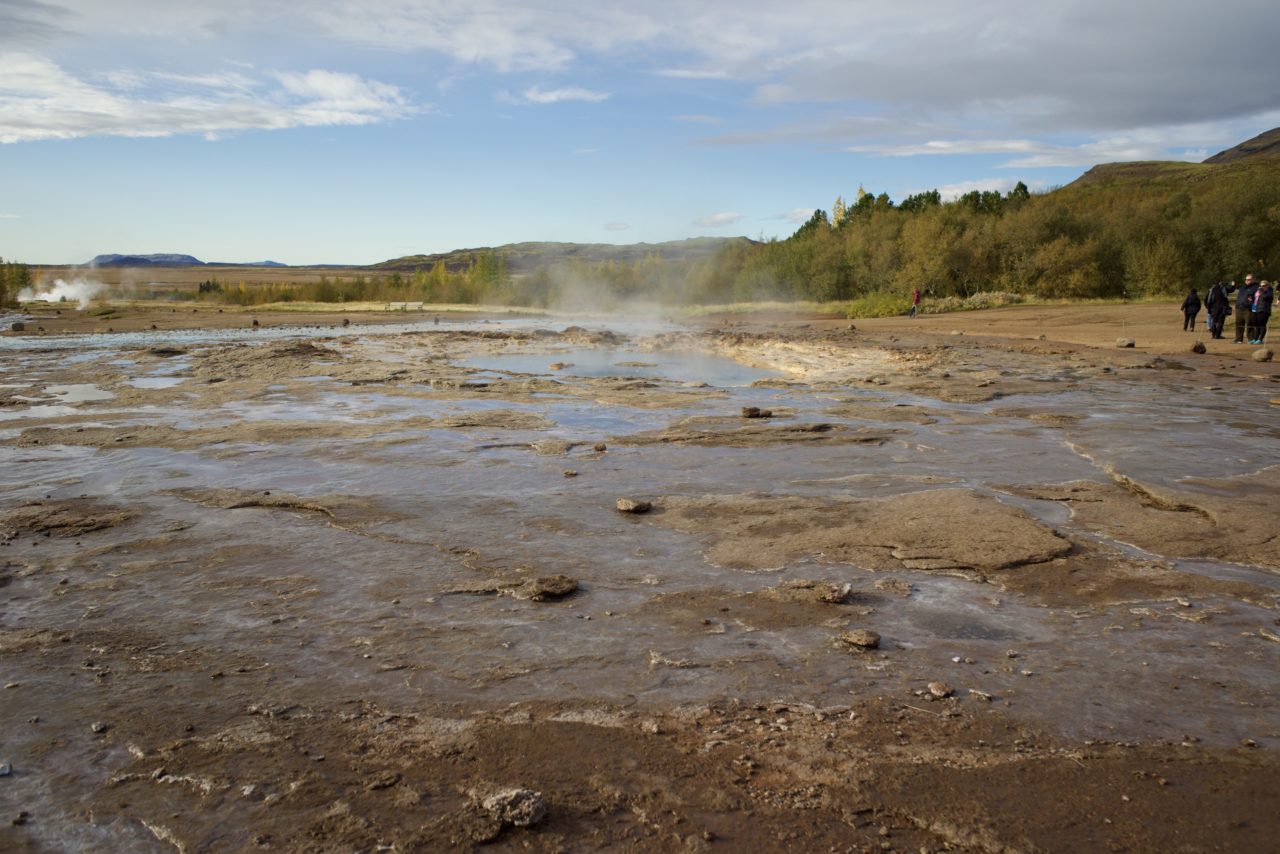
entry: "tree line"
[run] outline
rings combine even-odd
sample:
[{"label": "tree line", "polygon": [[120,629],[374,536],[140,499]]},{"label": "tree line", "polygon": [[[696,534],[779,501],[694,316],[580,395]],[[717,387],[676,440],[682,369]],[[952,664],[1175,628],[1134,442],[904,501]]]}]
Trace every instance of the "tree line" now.
[{"label": "tree line", "polygon": [[17,306],[17,293],[32,286],[32,276],[28,265],[12,261],[7,262],[0,256],[0,306]]},{"label": "tree line", "polygon": [[[829,212],[819,209],[788,238],[735,242],[706,257],[669,259],[655,251],[638,260],[593,262],[571,259],[513,275],[500,251],[473,252],[465,265],[437,263],[408,272],[326,277],[310,282],[225,283],[212,278],[199,286],[199,299],[244,305],[284,302],[422,302],[611,309],[633,300],[689,305],[779,300],[850,303],[868,314],[903,310],[912,288],[919,288],[934,304],[990,305],[989,295],[1050,299],[1127,298],[1182,295],[1190,286],[1205,287],[1215,280],[1242,279],[1246,272],[1274,280],[1280,273],[1280,173],[1273,160],[1217,166],[1197,164],[1119,164],[1102,167],[1074,184],[1045,193],[1033,193],[1021,182],[1008,192],[973,191],[947,202],[936,189],[895,201],[860,189],[849,203],[838,195]],[[0,300],[10,300],[32,279],[25,265],[0,263]]]}]

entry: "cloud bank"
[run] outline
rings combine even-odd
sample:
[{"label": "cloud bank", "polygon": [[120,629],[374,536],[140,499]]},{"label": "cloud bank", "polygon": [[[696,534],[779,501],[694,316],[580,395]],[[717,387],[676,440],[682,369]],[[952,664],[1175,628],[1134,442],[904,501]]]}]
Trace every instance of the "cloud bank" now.
[{"label": "cloud bank", "polygon": [[0,55],[0,144],[98,135],[157,137],[185,134],[215,135],[237,131],[329,125],[361,125],[401,118],[418,111],[396,86],[365,79],[357,75],[323,70],[277,72],[255,78],[241,74],[181,75],[165,72],[111,71],[91,79],[77,77],[41,55],[11,52]]}]

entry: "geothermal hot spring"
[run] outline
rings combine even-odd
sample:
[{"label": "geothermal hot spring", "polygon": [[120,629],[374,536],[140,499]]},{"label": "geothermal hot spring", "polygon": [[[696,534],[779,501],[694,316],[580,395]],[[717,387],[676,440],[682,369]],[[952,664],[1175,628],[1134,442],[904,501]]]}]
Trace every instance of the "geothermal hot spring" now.
[{"label": "geothermal hot spring", "polygon": [[[369,703],[388,710],[442,702],[463,710],[545,700],[654,710],[725,697],[829,706],[941,679],[1034,724],[1076,739],[1184,740],[1226,745],[1249,738],[1280,746],[1273,700],[1280,685],[1275,655],[1277,567],[1248,557],[1188,555],[1132,520],[1164,524],[1188,491],[1251,515],[1280,461],[1280,435],[1263,392],[1196,383],[1161,368],[1114,369],[1083,356],[1013,354],[954,348],[923,367],[894,352],[814,339],[783,340],[599,321],[514,320],[349,330],[293,329],[0,339],[0,479],[4,491],[3,556],[4,744],[3,801],[41,817],[41,839],[53,847],[120,847],[156,837],[99,796],[155,746],[109,736],[127,721],[191,720],[198,731],[229,726],[244,709]],[[853,657],[832,638],[855,626],[881,634],[880,650]],[[526,582],[558,575],[578,583],[571,596],[526,598]],[[651,502],[648,514],[619,513],[618,498]],[[1090,484],[1092,505],[1062,484]]]}]

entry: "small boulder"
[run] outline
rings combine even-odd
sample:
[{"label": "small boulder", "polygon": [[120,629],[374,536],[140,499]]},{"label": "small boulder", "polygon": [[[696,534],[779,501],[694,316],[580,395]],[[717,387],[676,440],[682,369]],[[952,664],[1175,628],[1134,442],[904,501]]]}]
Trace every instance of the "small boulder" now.
[{"label": "small boulder", "polygon": [[936,698],[941,699],[951,696],[954,692],[950,686],[943,682],[936,681],[929,683],[927,687],[929,694]]},{"label": "small boulder", "polygon": [[616,502],[616,507],[619,512],[634,514],[641,514],[649,512],[652,508],[651,502],[628,498],[619,498]]},{"label": "small boulder", "polygon": [[1136,343],[1134,339],[1130,338],[1121,337],[1116,339],[1116,348],[1132,348],[1136,347]]},{"label": "small boulder", "polygon": [[535,825],[547,816],[547,805],[541,793],[523,788],[514,788],[492,794],[482,800],[481,805],[491,816],[503,826],[528,827]]},{"label": "small boulder", "polygon": [[578,582],[571,577],[561,574],[547,576],[542,576],[527,580],[512,590],[512,595],[520,599],[526,599],[538,602],[561,599],[575,592],[578,588]]},{"label": "small boulder", "polygon": [[840,642],[856,649],[863,650],[875,649],[879,647],[881,639],[880,635],[874,631],[863,629],[856,629],[841,633],[837,638]]},{"label": "small boulder", "polygon": [[598,442],[593,445],[593,451],[600,453],[607,451],[607,447],[606,443],[602,442]]},{"label": "small boulder", "polygon": [[1268,348],[1263,348],[1255,351],[1252,354],[1252,359],[1256,362],[1268,362],[1272,361],[1274,354],[1272,350]]},{"label": "small boulder", "polygon": [[26,330],[25,323],[19,321],[11,323],[11,330],[15,332],[21,332]]},{"label": "small boulder", "polygon": [[743,418],[753,419],[758,418],[771,418],[773,414],[771,410],[763,409],[754,406],[750,407],[742,407],[741,414]]},{"label": "small boulder", "polygon": [[1191,352],[1198,354],[1206,354],[1207,349],[1204,343],[1200,341],[1196,341],[1191,348]]}]

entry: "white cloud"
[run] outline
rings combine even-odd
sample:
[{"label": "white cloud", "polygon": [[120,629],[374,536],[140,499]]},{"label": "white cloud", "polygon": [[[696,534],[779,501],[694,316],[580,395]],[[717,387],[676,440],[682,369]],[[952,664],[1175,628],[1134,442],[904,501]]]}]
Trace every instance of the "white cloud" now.
[{"label": "white cloud", "polygon": [[[531,88],[510,99],[523,104],[604,99],[618,74],[637,74],[677,90],[712,79],[758,108],[739,132],[706,141],[717,144],[767,144],[781,140],[900,148],[959,138],[976,129],[995,141],[1035,140],[1033,151],[1008,151],[1018,166],[1076,165],[1090,157],[1083,144],[1148,129],[1174,129],[1198,123],[1212,129],[1200,139],[1133,147],[1142,156],[1216,149],[1239,141],[1241,125],[1256,134],[1280,108],[1280,89],[1257,58],[1274,54],[1274,34],[1280,30],[1280,5],[1252,0],[1131,0],[1073,0],[1063,3],[1028,3],[1023,0],[921,0],[890,5],[879,0],[789,0],[709,0],[703,3],[548,0],[318,0],[285,6],[265,0],[111,0],[0,0],[0,44],[29,49],[55,39],[77,51],[79,43],[165,51],[170,45],[216,51],[225,45],[279,44],[282,51],[375,52],[400,51],[446,62],[441,74],[593,73],[611,83],[561,89]],[[132,83],[128,71],[116,71],[107,89],[121,97]],[[316,109],[313,120],[347,116],[347,110],[328,105]],[[834,133],[842,121],[867,125],[847,136]],[[263,100],[261,82],[240,94],[252,102]],[[785,108],[791,124],[770,128],[768,122]]]},{"label": "white cloud", "polygon": [[631,227],[628,223],[618,222],[605,223],[604,227],[606,231],[615,232],[627,230]]},{"label": "white cloud", "polygon": [[1066,145],[1031,139],[980,139],[934,140],[918,143],[849,146],[847,151],[892,157],[941,156],[1007,154],[1016,156],[1000,165],[1005,168],[1085,167],[1107,162],[1146,160],[1174,160],[1201,161],[1207,156],[1207,147],[1177,149],[1169,144],[1170,137],[1177,138],[1176,128],[1103,139],[1075,145]]},{"label": "white cloud", "polygon": [[0,219],[19,219],[22,217],[20,215],[11,213],[0,213]]},{"label": "white cloud", "polygon": [[31,54],[0,54],[0,143],[106,135],[144,137],[198,134],[208,137],[235,131],[329,125],[359,125],[392,120],[418,111],[395,86],[333,71],[277,72],[273,81],[252,79],[242,74],[184,75],[136,71],[116,72],[100,76],[98,84],[72,75],[47,58]]},{"label": "white cloud", "polygon": [[704,216],[694,220],[694,225],[699,227],[710,228],[719,228],[728,226],[740,222],[743,218],[742,214],[735,212],[721,212]]},{"label": "white cloud", "polygon": [[580,87],[567,87],[549,90],[545,90],[538,86],[534,86],[523,91],[522,96],[525,102],[535,104],[551,104],[568,101],[578,101],[595,103],[604,101],[611,97],[611,93],[588,90]]},{"label": "white cloud", "polygon": [[[951,201],[970,192],[977,191],[981,192],[996,191],[1004,194],[1011,190],[1018,182],[1018,178],[992,178],[967,181],[935,187],[944,201]],[[1024,181],[1028,188],[1034,190],[1043,189],[1046,183],[1042,181]],[[916,190],[904,195],[911,195],[924,191]]]},{"label": "white cloud", "polygon": [[817,208],[802,207],[795,208],[788,212],[774,216],[773,219],[802,224],[808,221],[813,215]]},{"label": "white cloud", "polygon": [[732,75],[725,69],[686,69],[672,68],[670,69],[660,69],[654,73],[660,76],[678,79],[709,80],[727,80],[732,79]]}]

